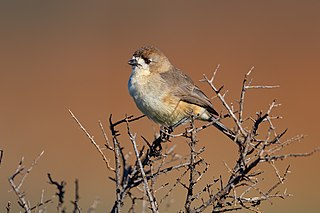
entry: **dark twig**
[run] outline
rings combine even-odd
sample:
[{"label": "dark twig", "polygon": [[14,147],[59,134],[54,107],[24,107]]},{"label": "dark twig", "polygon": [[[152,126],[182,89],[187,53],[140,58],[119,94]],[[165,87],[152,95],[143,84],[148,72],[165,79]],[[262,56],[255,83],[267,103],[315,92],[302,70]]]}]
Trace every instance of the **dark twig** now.
[{"label": "dark twig", "polygon": [[[56,196],[52,196],[52,198],[48,199],[43,201],[42,199],[41,202],[29,209],[32,211],[39,208],[44,206],[49,203],[53,202],[53,198]],[[40,213],[40,210],[39,211]]]},{"label": "dark twig", "polygon": [[6,213],[10,213],[11,207],[11,202],[9,200],[6,207]]},{"label": "dark twig", "polygon": [[79,198],[80,200],[79,191],[79,182],[77,178],[75,181],[75,200],[70,202],[74,205],[73,213],[81,213],[81,210],[79,204]]},{"label": "dark twig", "polygon": [[136,143],[136,135],[133,135],[130,131],[129,124],[127,121],[127,128],[128,134],[132,143],[137,160],[140,170],[143,180],[145,189],[149,200],[152,211],[153,212],[158,212],[158,206],[156,201],[154,197],[149,188],[148,183],[145,172],[144,171],[142,163],[140,159],[140,157],[138,149]]},{"label": "dark twig", "polygon": [[63,208],[64,201],[65,189],[66,182],[62,181],[60,183],[56,181],[53,180],[50,173],[47,174],[49,180],[49,184],[53,185],[57,188],[58,192],[56,194],[58,197],[58,206],[57,208],[58,212],[65,212],[65,210]]},{"label": "dark twig", "polygon": [[313,155],[315,153],[320,151],[320,147],[318,148],[317,148],[309,152],[305,153],[293,153],[282,155],[267,156],[260,161],[262,162],[266,162],[278,160],[283,160],[287,158],[294,157],[307,157]]},{"label": "dark twig", "polygon": [[2,150],[0,150],[0,167],[2,162],[2,161],[4,153],[4,151]]},{"label": "dark twig", "polygon": [[191,212],[192,208],[191,209],[191,204],[193,200],[194,192],[194,187],[196,183],[196,181],[195,177],[197,172],[196,169],[196,163],[195,165],[197,155],[196,150],[196,135],[194,121],[193,117],[190,123],[191,123],[191,127],[193,130],[191,133],[190,140],[188,143],[190,150],[190,155],[189,174],[189,179],[187,189],[187,195],[185,203],[185,206],[186,212]]},{"label": "dark twig", "polygon": [[121,164],[120,160],[121,156],[121,149],[117,138],[119,135],[117,130],[115,129],[116,125],[118,125],[124,122],[116,122],[115,125],[112,121],[112,113],[109,118],[109,127],[111,131],[112,135],[114,151],[115,164],[116,164],[115,168],[116,192],[116,201],[114,206],[111,212],[119,212],[121,208],[123,198],[121,195],[121,176],[120,172],[121,168]]}]

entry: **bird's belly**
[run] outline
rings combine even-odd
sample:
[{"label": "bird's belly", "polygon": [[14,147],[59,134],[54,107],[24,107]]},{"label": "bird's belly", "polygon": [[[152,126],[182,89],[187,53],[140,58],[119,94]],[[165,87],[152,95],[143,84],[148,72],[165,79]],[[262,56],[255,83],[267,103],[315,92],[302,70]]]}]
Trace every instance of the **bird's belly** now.
[{"label": "bird's belly", "polygon": [[150,82],[143,84],[140,82],[135,81],[130,78],[128,85],[129,92],[136,104],[139,109],[143,113],[148,117],[157,123],[162,124],[160,125],[170,126],[177,122],[175,117],[172,116],[179,101],[173,97],[170,99],[166,98],[169,91],[166,91],[161,85],[157,85]]}]

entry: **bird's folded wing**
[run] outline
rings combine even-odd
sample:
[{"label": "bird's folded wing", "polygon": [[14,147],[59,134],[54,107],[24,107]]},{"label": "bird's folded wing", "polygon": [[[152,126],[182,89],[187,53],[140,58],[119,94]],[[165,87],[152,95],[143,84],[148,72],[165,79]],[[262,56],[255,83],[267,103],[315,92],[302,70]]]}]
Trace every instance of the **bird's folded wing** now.
[{"label": "bird's folded wing", "polygon": [[208,97],[196,86],[194,84],[191,78],[186,75],[179,70],[175,69],[176,70],[170,70],[166,72],[160,74],[162,78],[166,83],[171,90],[172,88],[172,93],[182,101],[200,106],[204,108],[209,112],[214,115],[219,115],[213,107],[213,106]]},{"label": "bird's folded wing", "polygon": [[183,101],[192,104],[194,104],[202,107],[208,110],[211,114],[219,116],[217,115],[219,115],[213,107],[213,105],[212,104],[204,93],[196,87],[195,87],[192,92],[188,95],[181,95],[180,97],[182,102]]}]

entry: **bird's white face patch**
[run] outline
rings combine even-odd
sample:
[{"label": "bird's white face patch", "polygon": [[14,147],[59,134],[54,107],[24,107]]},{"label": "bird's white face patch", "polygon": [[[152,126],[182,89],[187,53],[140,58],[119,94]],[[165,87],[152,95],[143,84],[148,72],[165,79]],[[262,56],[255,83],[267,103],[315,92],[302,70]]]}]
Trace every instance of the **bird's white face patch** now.
[{"label": "bird's white face patch", "polygon": [[131,59],[135,59],[137,61],[137,65],[132,67],[132,72],[136,75],[142,76],[144,75],[148,75],[150,74],[149,65],[145,63],[144,59],[140,57],[134,57]]}]

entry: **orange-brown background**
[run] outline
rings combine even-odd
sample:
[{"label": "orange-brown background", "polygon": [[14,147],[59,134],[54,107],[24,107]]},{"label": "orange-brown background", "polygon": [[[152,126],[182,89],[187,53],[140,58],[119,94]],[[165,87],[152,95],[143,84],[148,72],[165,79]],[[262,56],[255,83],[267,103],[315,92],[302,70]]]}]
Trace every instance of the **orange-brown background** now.
[{"label": "orange-brown background", "polygon": [[[246,107],[249,114],[266,108],[275,97],[284,105],[273,112],[285,117],[277,123],[279,131],[289,127],[288,137],[303,133],[308,136],[304,141],[288,150],[294,152],[310,150],[319,145],[319,121],[320,61],[320,1],[243,1],[239,2],[205,1],[172,1],[167,3],[151,1],[49,1],[1,1],[0,9],[0,148],[4,150],[4,158],[0,168],[0,208],[2,212],[8,200],[12,200],[12,206],[16,209],[17,204],[13,192],[9,192],[8,176],[13,173],[23,155],[27,166],[43,149],[45,153],[22,187],[32,205],[40,200],[41,190],[45,188],[45,198],[49,198],[53,192],[47,181],[46,173],[51,172],[54,179],[67,181],[67,202],[73,198],[73,182],[76,177],[80,179],[80,205],[86,210],[96,197],[100,197],[99,213],[109,209],[114,199],[114,188],[100,157],[71,118],[67,109],[72,109],[90,132],[94,135],[99,143],[103,143],[97,121],[102,120],[105,124],[111,112],[116,120],[127,114],[140,115],[127,91],[127,81],[131,71],[127,63],[133,51],[143,45],[152,44],[163,50],[175,65],[186,72],[196,81],[202,78],[203,73],[210,74],[217,64],[222,64],[217,79],[217,85],[223,85],[229,90],[228,101],[235,102],[238,97],[243,75],[254,65],[254,84],[280,84],[280,90],[256,91],[249,93]],[[263,206],[266,212],[316,212],[320,210],[318,193],[320,189],[319,154],[309,158],[288,160],[283,166],[291,164],[291,173],[285,187],[295,196]],[[232,163],[236,155],[236,149],[231,143],[227,143],[222,135],[213,129],[200,134],[201,143],[208,148],[204,155],[211,166],[209,177],[226,170],[222,161]],[[134,125],[134,131],[146,134],[150,139],[157,125],[145,119]],[[181,208],[185,194],[175,197],[175,203],[172,208]],[[206,84],[197,83],[209,95],[213,95]],[[184,149],[184,143],[178,143],[177,151]],[[127,140],[126,149],[130,150],[131,146]],[[266,177],[272,179],[274,174],[270,173]],[[48,208],[54,211],[52,203]],[[223,108],[217,103],[218,110]]]}]

